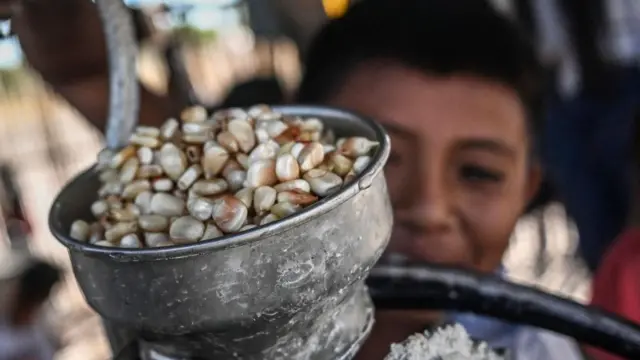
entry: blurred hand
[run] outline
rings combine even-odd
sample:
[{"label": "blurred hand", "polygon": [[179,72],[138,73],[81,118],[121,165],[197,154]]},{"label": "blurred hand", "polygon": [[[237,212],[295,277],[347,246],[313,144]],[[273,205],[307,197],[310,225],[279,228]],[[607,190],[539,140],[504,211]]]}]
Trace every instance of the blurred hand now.
[{"label": "blurred hand", "polygon": [[[51,85],[56,92],[64,98],[99,129],[104,129],[108,111],[109,76],[106,40],[103,33],[101,19],[96,5],[90,0],[0,0],[0,10],[9,9],[11,13],[12,30],[17,35],[26,59],[33,69],[40,73],[43,79]],[[168,100],[141,87],[141,97],[139,124],[156,125],[173,114]]]},{"label": "blurred hand", "polygon": [[103,34],[101,22],[96,5],[89,0],[0,0],[0,8],[11,7],[12,29],[17,35],[27,60],[32,67],[41,74],[46,81],[54,85],[70,83],[83,78],[102,76],[106,78],[108,70],[105,39]]}]

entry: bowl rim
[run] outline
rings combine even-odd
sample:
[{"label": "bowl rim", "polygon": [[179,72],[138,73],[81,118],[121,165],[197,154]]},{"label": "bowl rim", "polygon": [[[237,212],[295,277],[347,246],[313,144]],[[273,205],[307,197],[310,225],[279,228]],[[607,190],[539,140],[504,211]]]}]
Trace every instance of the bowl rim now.
[{"label": "bowl rim", "polygon": [[275,111],[279,111],[285,114],[307,114],[301,116],[321,118],[325,117],[342,118],[360,121],[369,127],[374,133],[379,146],[367,168],[348,185],[337,192],[319,201],[300,212],[277,221],[239,233],[229,234],[213,239],[190,244],[156,248],[131,249],[112,247],[101,247],[86,243],[79,242],[71,238],[66,230],[61,227],[61,222],[56,219],[61,213],[60,197],[79,181],[83,181],[93,175],[94,165],[75,177],[63,187],[54,200],[48,219],[50,230],[57,240],[71,251],[81,253],[88,256],[100,257],[121,262],[133,262],[165,260],[189,257],[233,247],[249,244],[264,238],[278,234],[317,218],[350,199],[358,193],[368,188],[386,163],[390,153],[390,137],[381,125],[369,118],[343,109],[332,107],[304,105],[286,105],[284,106],[271,106]]}]

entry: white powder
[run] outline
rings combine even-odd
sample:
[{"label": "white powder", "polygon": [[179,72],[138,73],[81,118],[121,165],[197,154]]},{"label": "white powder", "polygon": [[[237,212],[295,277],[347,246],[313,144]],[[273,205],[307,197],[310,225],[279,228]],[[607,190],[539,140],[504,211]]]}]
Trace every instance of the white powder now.
[{"label": "white powder", "polygon": [[431,334],[427,332],[423,334],[416,334],[411,336],[401,344],[391,344],[391,353],[384,360],[504,360],[504,358],[496,354],[484,343],[474,343],[461,325],[457,324],[456,325],[444,327]]}]

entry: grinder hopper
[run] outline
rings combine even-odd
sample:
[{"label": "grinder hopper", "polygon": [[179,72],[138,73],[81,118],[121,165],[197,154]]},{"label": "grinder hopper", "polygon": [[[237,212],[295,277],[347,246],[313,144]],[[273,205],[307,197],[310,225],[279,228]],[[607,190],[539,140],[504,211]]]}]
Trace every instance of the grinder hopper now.
[{"label": "grinder hopper", "polygon": [[[387,244],[391,232],[392,216],[382,168],[388,157],[390,148],[388,136],[380,126],[371,121],[343,111],[317,107],[293,106],[275,108],[283,114],[319,117],[340,136],[361,135],[381,143],[370,165],[354,182],[298,214],[247,232],[185,246],[149,249],[129,249],[103,248],[76,242],[67,235],[70,224],[77,219],[91,220],[90,207],[99,186],[96,173],[91,168],[72,180],[57,197],[50,214],[50,227],[57,239],[68,248],[75,275],[87,302],[107,322],[114,351],[131,341],[139,341],[143,347],[172,358],[235,359],[347,359],[352,357],[372,325],[372,305],[363,281]],[[98,0],[109,44],[112,78],[110,116],[106,141],[111,148],[122,146],[133,129],[137,115],[137,92],[135,68],[121,59],[133,59],[135,54],[129,16],[120,0]]]},{"label": "grinder hopper", "polygon": [[275,108],[282,113],[319,117],[340,134],[359,134],[380,140],[381,146],[371,165],[358,180],[298,214],[247,232],[186,246],[148,249],[103,248],[74,241],[67,235],[69,227],[76,218],[91,220],[90,206],[99,185],[94,172],[90,169],[69,183],[55,201],[50,216],[50,225],[55,237],[68,248],[76,278],[89,304],[104,318],[122,328],[135,330],[145,340],[163,343],[196,354],[207,353],[223,360],[231,352],[243,359],[266,359],[288,358],[336,359],[336,355],[328,357],[302,356],[310,342],[317,342],[323,352],[329,347],[351,346],[370,326],[371,306],[362,282],[385,248],[391,231],[392,217],[382,167],[388,155],[389,143],[381,129],[371,122],[338,110],[304,107]]}]

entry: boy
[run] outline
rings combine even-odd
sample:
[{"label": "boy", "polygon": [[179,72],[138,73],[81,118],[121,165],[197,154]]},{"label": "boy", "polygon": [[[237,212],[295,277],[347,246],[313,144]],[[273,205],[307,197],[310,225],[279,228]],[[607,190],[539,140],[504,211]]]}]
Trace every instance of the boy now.
[{"label": "boy", "polygon": [[[415,260],[454,265],[487,273],[498,271],[515,224],[538,187],[540,172],[533,149],[540,95],[538,66],[532,48],[508,21],[498,15],[489,4],[481,0],[367,0],[356,5],[341,19],[331,22],[322,30],[309,50],[305,75],[299,90],[299,101],[342,107],[382,121],[392,137],[393,149],[386,169],[390,193],[395,210],[395,226],[389,250]],[[471,335],[492,345],[510,349],[517,359],[573,359],[576,347],[559,336],[486,319],[465,316],[453,319],[463,323]],[[388,352],[390,343],[401,341],[441,320],[441,314],[417,312],[377,312],[375,329],[359,355],[359,359],[372,360],[382,359]],[[148,122],[150,118],[143,103],[141,119]],[[85,111],[85,117],[93,118],[97,112]],[[84,102],[80,109],[89,107]]]},{"label": "boy", "polygon": [[[455,265],[488,273],[498,270],[515,223],[537,190],[540,176],[539,166],[532,152],[540,105],[540,73],[532,48],[507,21],[501,17],[484,1],[411,0],[401,1],[367,0],[351,9],[344,18],[330,23],[323,29],[310,49],[304,78],[299,90],[299,102],[318,103],[350,109],[383,122],[392,137],[392,153],[386,168],[390,192],[395,212],[395,227],[389,249],[415,260]],[[466,317],[457,317],[472,335],[499,347],[509,348],[517,358],[571,358],[577,355],[577,348],[557,336],[484,319]],[[397,342],[424,328],[434,314],[378,312],[373,332],[360,355],[360,359],[379,359],[391,342]],[[527,337],[530,347],[520,346]]]}]

